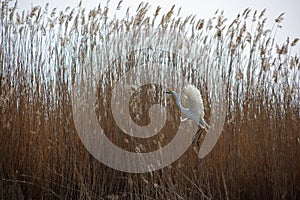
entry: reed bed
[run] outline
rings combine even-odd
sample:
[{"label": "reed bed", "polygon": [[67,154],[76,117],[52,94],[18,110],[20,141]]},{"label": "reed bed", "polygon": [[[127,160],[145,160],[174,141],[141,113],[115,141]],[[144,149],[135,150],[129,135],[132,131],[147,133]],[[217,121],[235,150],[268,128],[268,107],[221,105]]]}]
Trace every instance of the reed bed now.
[{"label": "reed bed", "polygon": [[[265,11],[252,11],[248,9],[242,12],[230,23],[221,12],[217,12],[211,19],[199,19],[195,16],[182,17],[175,7],[165,14],[161,14],[159,6],[155,13],[148,13],[149,4],[142,2],[133,17],[129,12],[121,19],[109,18],[110,7],[105,4],[88,11],[80,6],[59,11],[37,6],[28,11],[18,12],[16,2],[3,0],[0,6],[0,117],[0,189],[1,199],[299,199],[300,193],[300,124],[299,85],[300,67],[299,54],[291,54],[291,50],[298,51],[297,43],[299,39],[288,39],[282,44],[276,44],[276,33],[282,25],[283,15],[275,19],[273,27],[266,27]],[[208,72],[214,70],[222,77],[226,93],[226,119],[222,134],[217,144],[209,155],[200,160],[195,152],[194,144],[181,158],[168,167],[152,172],[140,174],[132,174],[118,171],[105,166],[88,153],[77,134],[72,115],[72,95],[75,76],[85,77],[85,68],[104,62],[112,41],[116,35],[130,31],[147,30],[151,28],[167,32],[179,32],[185,34],[190,41],[199,45],[204,56],[200,58],[201,66],[187,66],[181,69],[178,62],[173,65],[186,75],[188,81],[199,87],[204,97],[205,111],[210,114],[210,100],[206,82],[209,77]],[[118,79],[124,71],[132,69],[131,67],[119,69],[117,64],[108,64],[106,68],[94,70],[104,70],[98,84],[98,94],[97,111],[99,118],[99,123],[106,131],[111,140],[128,151],[136,151],[137,145],[140,151],[156,150],[158,140],[163,146],[170,141],[175,133],[176,127],[171,126],[179,117],[180,112],[176,108],[167,122],[165,132],[153,138],[156,143],[128,137],[116,126],[109,109],[112,82]],[[160,101],[158,86],[152,92],[157,95],[152,99],[146,94],[134,93],[140,105],[146,106]],[[118,62],[127,63],[135,61],[135,53],[130,47],[126,53],[131,56]],[[137,123],[146,123],[148,119],[143,116],[140,121],[136,118]],[[136,68],[137,75],[144,72]],[[135,110],[131,109],[133,116],[137,116]],[[113,63],[112,58],[108,57],[108,63]],[[169,98],[170,107],[175,103]]]}]

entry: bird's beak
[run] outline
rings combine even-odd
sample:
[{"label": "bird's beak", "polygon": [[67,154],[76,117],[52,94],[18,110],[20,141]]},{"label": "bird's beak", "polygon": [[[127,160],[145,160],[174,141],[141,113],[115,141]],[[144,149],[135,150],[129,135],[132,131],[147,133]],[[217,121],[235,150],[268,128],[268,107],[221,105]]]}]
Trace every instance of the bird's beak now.
[{"label": "bird's beak", "polygon": [[165,92],[165,93],[170,94],[172,94],[171,91],[172,90],[167,89]]}]

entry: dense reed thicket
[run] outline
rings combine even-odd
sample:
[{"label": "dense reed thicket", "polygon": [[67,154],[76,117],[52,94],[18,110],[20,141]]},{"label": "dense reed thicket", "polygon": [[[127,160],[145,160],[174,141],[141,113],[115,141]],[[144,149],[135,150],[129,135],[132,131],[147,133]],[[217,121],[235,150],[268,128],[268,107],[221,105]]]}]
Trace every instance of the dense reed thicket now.
[{"label": "dense reed thicket", "polygon": [[[108,18],[109,6],[100,4],[95,10],[87,11],[80,6],[60,11],[37,7],[29,11],[17,12],[15,3],[6,0],[1,2],[0,27],[0,187],[1,199],[299,199],[300,193],[300,125],[299,84],[300,68],[299,55],[291,55],[292,48],[297,48],[297,39],[288,39],[282,44],[276,44],[276,33],[280,27],[283,19],[282,15],[275,19],[273,28],[266,27],[265,11],[252,11],[247,9],[238,15],[232,22],[228,22],[221,12],[217,12],[212,19],[202,20],[192,15],[185,18],[181,17],[174,7],[167,14],[160,14],[159,6],[155,13],[148,13],[149,5],[142,2],[133,17],[128,12],[123,19]],[[210,154],[200,161],[193,146],[176,162],[165,168],[151,173],[135,174],[120,172],[104,165],[91,156],[81,142],[75,128],[72,115],[72,95],[75,76],[84,74],[87,67],[104,62],[106,56],[115,35],[125,33],[131,30],[146,30],[154,28],[163,32],[181,32],[193,43],[199,44],[205,56],[200,59],[202,66],[188,66],[182,70],[189,81],[199,87],[204,97],[205,109],[209,115],[209,97],[206,83],[210,69],[218,70],[225,87],[227,104],[225,125],[220,139]],[[107,112],[107,104],[112,83],[121,73],[116,65],[107,65],[99,82],[99,100],[97,110],[99,116]],[[100,118],[100,123],[121,147],[133,151],[140,141],[119,133],[112,118]],[[175,132],[171,129],[165,133],[165,138],[161,135],[156,139],[165,144]],[[130,57],[134,62],[135,55],[133,51],[129,51]],[[140,99],[141,106],[147,101],[159,100]],[[173,120],[179,120],[177,114]]]}]

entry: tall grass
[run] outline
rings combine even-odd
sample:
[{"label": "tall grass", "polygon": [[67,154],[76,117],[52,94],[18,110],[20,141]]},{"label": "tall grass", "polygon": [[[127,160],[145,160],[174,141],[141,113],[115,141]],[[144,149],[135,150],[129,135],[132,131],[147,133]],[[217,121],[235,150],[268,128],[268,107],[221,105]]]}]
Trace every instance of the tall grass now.
[{"label": "tall grass", "polygon": [[[93,10],[87,11],[80,6],[60,11],[37,7],[29,11],[17,12],[15,3],[6,0],[1,2],[0,29],[0,160],[0,193],[2,199],[246,199],[298,199],[300,195],[300,129],[299,82],[300,70],[299,55],[292,55],[291,51],[299,39],[288,39],[282,44],[276,44],[276,33],[282,24],[283,16],[276,17],[273,28],[266,27],[265,11],[252,11],[248,9],[238,15],[232,22],[228,22],[222,12],[218,12],[210,19],[204,20],[191,16],[184,18],[175,15],[174,6],[168,13],[160,15],[158,7],[154,15],[147,12],[149,5],[142,2],[133,17],[128,12],[123,19],[110,19],[108,15],[109,9],[107,5],[100,5]],[[200,59],[203,66],[187,66],[182,70],[188,80],[199,87],[204,95],[205,110],[209,113],[209,101],[206,81],[210,70],[217,70],[225,84],[227,104],[226,111],[226,120],[221,137],[211,153],[200,161],[193,146],[178,160],[170,166],[154,172],[141,174],[131,174],[120,172],[105,166],[91,156],[80,141],[75,128],[72,115],[72,83],[77,75],[84,76],[86,66],[90,67],[92,63],[102,63],[114,35],[134,30],[145,30],[155,28],[165,31],[186,33],[190,41],[199,45],[204,56]],[[153,139],[153,143],[126,136],[116,127],[109,110],[110,88],[113,81],[121,74],[117,65],[109,65],[103,72],[103,79],[99,81],[97,111],[100,123],[111,139],[120,146],[130,151],[135,151],[137,146],[141,152],[157,148],[158,141],[163,145],[170,141],[175,130],[171,127]],[[159,101],[156,96],[153,100],[145,94],[134,93],[142,106]],[[169,125],[178,120],[179,114],[178,109],[169,120]],[[119,61],[125,63],[129,60],[135,61],[135,53],[130,51],[131,59]],[[142,117],[142,122],[136,119],[139,124],[148,120]],[[99,56],[95,58],[94,50]]]}]

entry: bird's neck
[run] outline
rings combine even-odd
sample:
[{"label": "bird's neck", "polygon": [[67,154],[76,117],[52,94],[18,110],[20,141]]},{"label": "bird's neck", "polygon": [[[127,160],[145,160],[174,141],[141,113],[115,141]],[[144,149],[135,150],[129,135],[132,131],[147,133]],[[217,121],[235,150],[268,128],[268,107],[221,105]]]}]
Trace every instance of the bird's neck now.
[{"label": "bird's neck", "polygon": [[184,112],[184,113],[188,111],[189,109],[188,108],[184,108],[181,104],[180,100],[181,98],[178,94],[174,92],[173,94],[176,98],[176,103],[180,110]]}]

